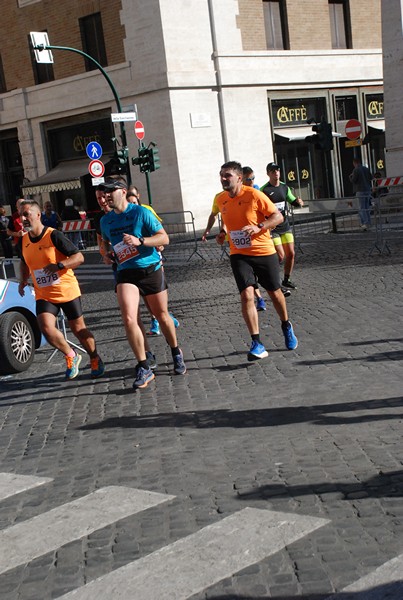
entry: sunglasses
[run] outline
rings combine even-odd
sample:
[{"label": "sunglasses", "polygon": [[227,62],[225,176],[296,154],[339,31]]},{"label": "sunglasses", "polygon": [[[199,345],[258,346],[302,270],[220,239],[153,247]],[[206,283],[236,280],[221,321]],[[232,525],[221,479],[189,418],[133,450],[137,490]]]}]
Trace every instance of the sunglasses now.
[{"label": "sunglasses", "polygon": [[245,178],[245,181],[254,181],[255,179],[255,177],[248,177],[250,178]]}]

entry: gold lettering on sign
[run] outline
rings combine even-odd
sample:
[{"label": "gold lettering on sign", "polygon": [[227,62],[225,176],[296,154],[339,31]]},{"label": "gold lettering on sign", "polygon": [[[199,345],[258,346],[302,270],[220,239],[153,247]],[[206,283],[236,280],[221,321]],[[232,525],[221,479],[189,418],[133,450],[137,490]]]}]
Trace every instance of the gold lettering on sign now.
[{"label": "gold lettering on sign", "polygon": [[301,172],[301,179],[305,180],[308,179],[309,179],[309,171],[307,169],[303,169]]},{"label": "gold lettering on sign", "polygon": [[289,181],[295,181],[296,177],[295,178],[295,173],[294,171],[290,171],[287,176]]},{"label": "gold lettering on sign", "polygon": [[285,106],[280,107],[277,112],[277,118],[278,122],[283,123],[288,123],[306,121],[307,119],[307,114],[306,109],[303,104],[299,107],[292,108]]},{"label": "gold lettering on sign", "polygon": [[382,101],[372,101],[368,103],[368,113],[372,116],[376,116],[383,115],[384,106],[384,102]]},{"label": "gold lettering on sign", "polygon": [[91,136],[82,136],[78,135],[74,137],[73,143],[73,147],[75,152],[81,152],[85,151],[87,146],[89,143],[94,141],[100,143],[101,139],[101,135],[95,134]]}]

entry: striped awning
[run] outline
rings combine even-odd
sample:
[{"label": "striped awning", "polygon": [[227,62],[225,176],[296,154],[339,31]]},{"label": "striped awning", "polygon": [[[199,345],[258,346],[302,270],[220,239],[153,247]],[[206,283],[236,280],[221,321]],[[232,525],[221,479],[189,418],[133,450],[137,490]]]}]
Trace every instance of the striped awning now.
[{"label": "striped awning", "polygon": [[81,188],[80,177],[88,174],[88,168],[90,161],[87,157],[86,159],[81,159],[65,161],[61,162],[47,173],[30,182],[25,183],[22,187],[23,194],[38,194],[44,192],[54,192],[64,190],[69,190]]}]

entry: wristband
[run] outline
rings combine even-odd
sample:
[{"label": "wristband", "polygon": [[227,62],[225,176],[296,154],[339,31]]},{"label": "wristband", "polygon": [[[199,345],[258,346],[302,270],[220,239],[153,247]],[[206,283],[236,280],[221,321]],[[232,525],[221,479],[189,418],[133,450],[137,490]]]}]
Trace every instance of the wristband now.
[{"label": "wristband", "polygon": [[140,245],[144,245],[144,238],[142,237],[137,238],[139,239]]},{"label": "wristband", "polygon": [[65,267],[63,263],[62,262],[58,262],[57,265],[58,269],[61,270],[65,269]]}]

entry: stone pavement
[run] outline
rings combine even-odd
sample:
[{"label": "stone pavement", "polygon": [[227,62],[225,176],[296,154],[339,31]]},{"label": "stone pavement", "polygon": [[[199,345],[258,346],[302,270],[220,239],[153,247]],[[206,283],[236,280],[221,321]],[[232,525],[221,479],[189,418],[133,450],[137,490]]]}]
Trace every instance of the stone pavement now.
[{"label": "stone pavement", "polygon": [[[96,255],[88,256],[89,269],[79,269],[86,318],[107,364],[107,375],[96,382],[90,378],[86,356],[80,376],[72,382],[63,381],[64,361],[58,354],[48,363],[49,349],[41,350],[28,372],[0,380],[0,473],[8,474],[1,483],[0,582],[1,600],[46,600],[60,597],[108,599],[123,598],[257,599],[354,600],[403,599],[403,571],[393,567],[403,554],[402,381],[403,341],[402,244],[392,244],[392,256],[369,256],[366,244],[304,244],[299,252],[294,278],[300,287],[287,302],[299,343],[297,351],[286,352],[277,318],[271,309],[260,314],[261,332],[270,357],[255,363],[246,362],[249,339],[240,314],[239,300],[227,260],[210,240],[204,249],[205,262],[196,257],[183,266],[166,265],[172,310],[181,323],[178,333],[188,367],[185,377],[173,376],[169,350],[161,337],[150,340],[159,362],[156,379],[146,390],[132,392],[134,363],[122,327],[111,280],[99,277],[105,272]],[[93,596],[68,594],[98,577],[104,577]],[[98,509],[96,494],[128,494],[127,504],[116,499]],[[154,493],[149,508],[136,507],[138,490]],[[115,516],[115,505],[122,504],[122,514]],[[71,528],[57,525],[71,518]],[[135,577],[145,579],[143,588]],[[340,592],[350,585],[349,595]]]}]

